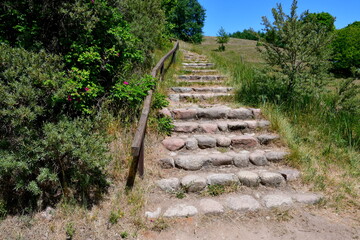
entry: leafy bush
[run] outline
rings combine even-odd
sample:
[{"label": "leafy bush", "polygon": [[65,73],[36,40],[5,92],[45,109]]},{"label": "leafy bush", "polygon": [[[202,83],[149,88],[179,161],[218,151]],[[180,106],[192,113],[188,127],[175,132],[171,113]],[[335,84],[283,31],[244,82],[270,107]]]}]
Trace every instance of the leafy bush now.
[{"label": "leafy bush", "polygon": [[229,36],[225,31],[223,27],[222,26],[218,32],[217,39],[217,43],[221,45],[219,46],[218,50],[221,51],[225,51],[225,46],[224,44],[228,43],[229,39]]},{"label": "leafy bush", "polygon": [[242,32],[240,31],[235,32],[229,35],[230,37],[235,38],[243,39],[254,40],[259,40],[259,37],[265,37],[265,33],[259,31],[257,32],[251,28],[247,29],[244,29]]}]

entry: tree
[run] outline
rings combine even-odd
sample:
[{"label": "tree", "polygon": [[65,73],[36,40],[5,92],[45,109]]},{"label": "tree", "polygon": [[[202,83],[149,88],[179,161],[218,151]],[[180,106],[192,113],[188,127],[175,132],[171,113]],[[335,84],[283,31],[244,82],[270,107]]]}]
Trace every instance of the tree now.
[{"label": "tree", "polygon": [[328,60],[330,55],[329,45],[331,41],[331,35],[317,25],[302,20],[308,15],[307,11],[298,16],[296,11],[297,9],[297,0],[293,0],[290,15],[285,14],[281,4],[271,10],[275,21],[271,24],[266,17],[263,17],[263,24],[267,33],[273,35],[272,41],[263,41],[264,48],[260,49],[267,63],[273,67],[273,71],[280,73],[282,77],[282,83],[285,88],[287,98],[293,98],[297,96],[310,95],[314,93],[323,86],[325,77],[329,66]]},{"label": "tree", "polygon": [[342,29],[336,31],[335,38],[332,44],[333,49],[334,53],[333,58],[333,66],[334,70],[343,74],[348,75],[352,74],[352,69],[357,70],[355,69],[360,69],[360,22],[358,21],[353,23]]},{"label": "tree", "polygon": [[229,35],[230,37],[235,38],[243,39],[254,40],[258,40],[260,36],[261,37],[265,37],[265,33],[258,31],[259,32],[255,32],[255,30],[251,28],[247,29],[244,29],[242,32],[240,31],[235,32]]},{"label": "tree", "polygon": [[334,25],[336,18],[330,14],[326,12],[322,12],[320,13],[310,13],[305,16],[304,19],[305,22],[309,22],[315,24],[320,24],[318,25],[324,28],[325,28],[325,30],[329,32],[333,32],[335,29],[335,25]]},{"label": "tree", "polygon": [[201,6],[197,0],[178,0],[178,2],[174,9],[168,14],[170,14],[167,19],[172,25],[173,27],[171,31],[174,35],[176,37],[182,40],[191,42],[196,43],[201,43],[202,39],[202,29],[204,25],[205,17],[205,9]]},{"label": "tree", "polygon": [[225,31],[223,27],[222,26],[218,32],[217,39],[217,43],[220,44],[219,49],[218,47],[219,51],[225,51],[225,45],[223,44],[227,44],[229,40],[229,36]]}]

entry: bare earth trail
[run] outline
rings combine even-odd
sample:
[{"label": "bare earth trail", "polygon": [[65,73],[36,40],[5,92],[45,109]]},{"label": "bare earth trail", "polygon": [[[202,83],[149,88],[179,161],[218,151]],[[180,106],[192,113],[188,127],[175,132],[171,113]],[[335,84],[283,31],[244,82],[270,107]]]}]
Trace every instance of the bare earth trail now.
[{"label": "bare earth trail", "polygon": [[[183,68],[177,77],[180,87],[176,86],[169,89],[170,106],[162,110],[163,114],[173,118],[175,127],[170,137],[165,138],[156,151],[152,173],[155,179],[147,194],[145,214],[149,221],[159,222],[159,230],[142,232],[138,239],[281,239],[360,239],[359,218],[342,216],[325,209],[322,203],[327,199],[320,194],[311,192],[300,181],[301,173],[297,170],[286,166],[284,162],[289,152],[285,144],[276,133],[272,131],[270,122],[266,120],[259,109],[238,106],[234,102],[233,89],[226,85],[228,79],[217,71],[213,63],[209,62],[205,56],[183,50],[184,56]],[[166,228],[160,224],[170,225]]]}]

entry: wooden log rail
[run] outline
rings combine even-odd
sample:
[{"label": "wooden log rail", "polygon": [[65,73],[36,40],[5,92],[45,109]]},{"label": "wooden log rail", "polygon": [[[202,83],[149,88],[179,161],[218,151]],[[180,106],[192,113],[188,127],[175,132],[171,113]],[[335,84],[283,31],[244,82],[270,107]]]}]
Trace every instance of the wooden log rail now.
[{"label": "wooden log rail", "polygon": [[[145,176],[144,175],[144,143],[146,131],[147,123],[149,115],[151,108],[151,103],[154,90],[149,90],[146,98],[145,98],[141,116],[134,138],[132,145],[132,155],[133,159],[130,165],[129,172],[126,185],[126,190],[131,190],[134,184],[135,179],[137,171],[141,177]],[[176,42],[173,49],[166,54],[157,64],[153,69],[151,73],[151,77],[157,78],[158,74],[160,75],[159,80],[161,81],[165,73],[165,61],[171,57],[170,65],[175,62],[176,54],[179,47],[179,42]]]}]

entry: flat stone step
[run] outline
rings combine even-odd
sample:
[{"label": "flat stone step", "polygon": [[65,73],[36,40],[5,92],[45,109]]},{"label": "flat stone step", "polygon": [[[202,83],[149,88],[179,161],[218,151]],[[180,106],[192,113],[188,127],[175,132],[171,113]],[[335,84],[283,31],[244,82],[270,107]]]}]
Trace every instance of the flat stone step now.
[{"label": "flat stone step", "polygon": [[226,76],[220,75],[179,75],[178,78],[180,80],[194,81],[192,80],[201,81],[205,81],[203,80],[212,81],[225,80],[226,78]]},{"label": "flat stone step", "polygon": [[199,69],[192,69],[190,70],[184,70],[188,73],[194,74],[209,75],[213,75],[219,73],[218,70],[206,69],[203,70]]},{"label": "flat stone step", "polygon": [[183,93],[181,94],[172,94],[168,95],[168,98],[172,101],[177,102],[181,101],[198,100],[205,100],[213,98],[226,97],[234,96],[234,94],[232,93],[191,93]]},{"label": "flat stone step", "polygon": [[[273,170],[263,169],[242,169],[235,172],[221,173],[210,172],[189,174],[181,177],[166,178],[157,181],[156,184],[161,190],[171,193],[182,190],[188,193],[201,192],[206,190],[210,186],[220,185],[225,186],[243,186],[252,188],[256,188],[260,186],[277,188],[285,186],[287,181],[294,181],[300,177],[300,172],[295,169],[286,168],[286,169]],[[292,173],[291,178],[288,178],[288,175],[283,173],[287,171]]]},{"label": "flat stone step", "polygon": [[311,205],[319,203],[324,197],[320,194],[309,192],[287,191],[271,190],[263,193],[235,194],[227,194],[216,197],[204,197],[195,200],[181,199],[164,200],[161,207],[157,206],[151,211],[144,212],[146,217],[155,219],[161,217],[172,218],[193,217],[191,216],[205,215],[209,216],[225,214],[226,213],[235,211],[240,213],[253,212],[263,209],[263,210],[284,207],[288,208],[305,205]]},{"label": "flat stone step", "polygon": [[174,121],[174,127],[173,132],[178,133],[220,133],[239,132],[243,134],[253,132],[259,130],[263,130],[268,129],[271,123],[266,120],[246,120],[242,121],[240,120],[236,121],[234,120],[212,121],[203,121],[199,120],[197,121]]},{"label": "flat stone step", "polygon": [[261,109],[245,108],[244,107],[238,108],[232,108],[225,106],[219,105],[221,106],[207,107],[203,108],[199,107],[180,108],[174,109],[168,109],[168,111],[174,119],[184,120],[199,119],[212,119],[210,120],[219,119],[239,119],[244,120],[259,119],[261,116]]},{"label": "flat stone step", "polygon": [[[204,167],[209,168],[213,167],[228,166],[235,166],[241,168],[252,166],[268,166],[272,162],[277,162],[281,161],[286,158],[289,153],[285,151],[281,150],[262,150],[248,151],[244,150],[244,151],[237,152],[231,151],[224,153],[217,152],[213,153],[209,152],[185,153],[180,152],[178,155],[176,152],[171,152],[170,156],[163,158],[159,160],[159,164],[164,168],[179,168],[190,171],[194,171],[202,169]],[[205,142],[206,138],[202,143],[203,145],[208,144],[217,144],[210,141]]]},{"label": "flat stone step", "polygon": [[230,87],[172,87],[171,90],[172,92],[179,93],[227,93],[232,92],[234,88]]},{"label": "flat stone step", "polygon": [[231,135],[209,134],[207,135],[200,135],[186,136],[182,137],[180,136],[173,137],[169,137],[163,140],[162,143],[165,148],[170,151],[175,151],[186,148],[186,149],[191,150],[211,148],[221,147],[225,148],[238,149],[252,149],[257,148],[261,145],[268,145],[274,141],[279,139],[279,136],[274,134],[265,134],[255,135],[257,134]]}]

